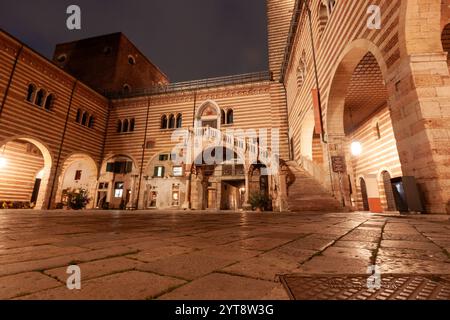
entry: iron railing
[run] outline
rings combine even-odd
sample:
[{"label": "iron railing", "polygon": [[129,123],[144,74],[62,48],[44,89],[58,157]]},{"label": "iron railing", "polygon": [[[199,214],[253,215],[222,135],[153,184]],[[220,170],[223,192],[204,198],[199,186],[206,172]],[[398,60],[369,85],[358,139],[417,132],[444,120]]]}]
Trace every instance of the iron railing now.
[{"label": "iron railing", "polygon": [[135,89],[128,91],[104,91],[103,94],[110,99],[120,99],[154,95],[184,91],[189,91],[212,88],[221,86],[245,84],[250,83],[266,81],[273,81],[273,74],[269,71],[262,71],[264,72],[249,73],[245,74],[221,77],[212,78],[167,84],[163,85],[158,85],[146,88]]}]

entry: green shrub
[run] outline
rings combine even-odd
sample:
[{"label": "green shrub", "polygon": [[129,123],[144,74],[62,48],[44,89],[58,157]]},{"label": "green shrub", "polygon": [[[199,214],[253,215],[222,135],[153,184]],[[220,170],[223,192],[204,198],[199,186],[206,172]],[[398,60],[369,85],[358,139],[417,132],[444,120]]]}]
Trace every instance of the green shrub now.
[{"label": "green shrub", "polygon": [[249,202],[253,209],[258,209],[265,210],[270,204],[272,200],[271,199],[265,192],[253,192],[249,197]]},{"label": "green shrub", "polygon": [[75,191],[71,191],[67,193],[68,198],[68,202],[67,204],[70,209],[77,210],[81,210],[85,208],[89,204],[90,200],[88,196],[87,191],[82,189],[82,190]]}]

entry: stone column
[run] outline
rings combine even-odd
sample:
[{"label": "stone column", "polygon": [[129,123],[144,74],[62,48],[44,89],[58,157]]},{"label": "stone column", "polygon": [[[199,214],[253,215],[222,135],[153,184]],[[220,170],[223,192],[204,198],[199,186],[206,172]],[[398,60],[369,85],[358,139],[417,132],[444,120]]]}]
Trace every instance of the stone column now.
[{"label": "stone column", "polygon": [[343,182],[348,179],[347,178],[349,168],[346,165],[345,171],[341,173],[337,173],[333,172],[332,163],[332,157],[338,156],[343,158],[345,165],[347,162],[346,152],[347,144],[347,138],[342,134],[334,134],[328,136],[328,150],[326,150],[328,154],[328,158],[326,160],[329,164],[326,169],[328,172],[332,180],[331,184],[335,198],[342,203],[343,201],[345,204],[345,206],[351,206],[351,202],[350,191],[348,187],[348,183]]},{"label": "stone column", "polygon": [[426,210],[430,213],[445,213],[450,214],[450,96],[450,79],[446,53],[422,53],[411,55],[403,60],[390,81],[388,87],[391,97],[391,114],[403,175],[416,177],[420,189],[424,196]]},{"label": "stone column", "polygon": [[286,171],[287,170],[283,169],[278,172],[280,172],[279,179],[279,188],[278,192],[279,204],[279,209],[281,212],[285,212],[289,210],[288,199],[287,175]]},{"label": "stone column", "polygon": [[136,177],[137,176],[133,175],[131,177],[131,189],[130,199],[128,203],[126,204],[126,208],[129,209],[133,208],[134,199],[135,195],[135,191]]},{"label": "stone column", "polygon": [[191,196],[191,181],[192,175],[189,169],[189,175],[188,173],[186,177],[185,190],[185,197],[184,202],[181,208],[187,210],[191,208],[191,204],[190,200]]},{"label": "stone column", "polygon": [[249,178],[249,174],[248,170],[246,170],[245,175],[245,190],[244,199],[243,210],[248,210],[248,211],[252,210],[252,208],[249,202],[250,187]]}]

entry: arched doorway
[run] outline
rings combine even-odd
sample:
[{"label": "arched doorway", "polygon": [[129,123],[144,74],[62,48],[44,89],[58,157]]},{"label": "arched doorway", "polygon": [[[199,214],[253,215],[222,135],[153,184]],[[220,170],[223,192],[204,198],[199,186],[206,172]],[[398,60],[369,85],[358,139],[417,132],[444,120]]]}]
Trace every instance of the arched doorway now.
[{"label": "arched doorway", "polygon": [[96,203],[96,192],[98,170],[97,165],[91,157],[85,154],[73,154],[64,161],[58,183],[58,188],[55,201],[58,207],[67,206],[67,195],[74,192],[86,191],[89,198],[89,203],[86,208],[94,208]]},{"label": "arched doorway", "polygon": [[46,193],[52,165],[52,159],[47,147],[37,140],[30,138],[18,138],[5,142],[0,148],[0,208],[28,208],[43,209],[46,201]]},{"label": "arched doorway", "polygon": [[393,192],[390,173],[387,171],[383,171],[381,175],[383,184],[386,201],[386,211],[395,211],[397,210],[396,205],[394,194]]},{"label": "arched doorway", "polygon": [[97,193],[95,207],[99,208],[120,209],[127,209],[136,208],[137,191],[139,182],[139,171],[136,165],[137,162],[131,156],[125,155],[116,155],[112,156],[107,156],[101,167],[101,173],[98,180]]},{"label": "arched doorway", "polygon": [[444,28],[442,32],[441,40],[442,42],[443,50],[448,53],[447,58],[447,64],[450,71],[450,24],[447,24]]},{"label": "arched doorway", "polygon": [[220,210],[239,210],[243,208],[246,195],[249,190],[246,190],[246,182],[245,167],[243,157],[229,148],[220,147],[210,147],[206,148],[199,154],[196,157],[192,167],[191,198],[192,207],[196,209]]},{"label": "arched doorway", "polygon": [[360,178],[360,187],[361,193],[362,207],[363,211],[368,211],[370,210],[368,196],[366,183],[364,179],[365,178]]}]

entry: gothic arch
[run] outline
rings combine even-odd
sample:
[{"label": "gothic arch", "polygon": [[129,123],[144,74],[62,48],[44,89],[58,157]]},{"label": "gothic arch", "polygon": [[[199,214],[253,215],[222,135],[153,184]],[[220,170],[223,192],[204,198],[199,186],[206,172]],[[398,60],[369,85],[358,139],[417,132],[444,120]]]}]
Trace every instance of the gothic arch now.
[{"label": "gothic arch", "polygon": [[[213,121],[217,121],[217,129],[220,129],[221,121],[221,110],[219,106],[215,101],[211,100],[207,100],[198,108],[196,112],[195,123],[195,127],[201,127],[203,126],[202,122],[206,119]],[[209,116],[204,114],[206,110],[210,110],[212,112]]]},{"label": "gothic arch", "polygon": [[364,39],[358,39],[349,44],[343,52],[340,57],[333,72],[332,71],[333,76],[327,103],[325,121],[328,134],[345,136],[344,123],[343,121],[344,115],[345,100],[348,88],[350,84],[353,72],[360,62],[363,57],[369,52],[375,57],[381,70],[384,81],[386,82],[388,70],[385,60],[381,51],[375,44],[368,40]]}]

